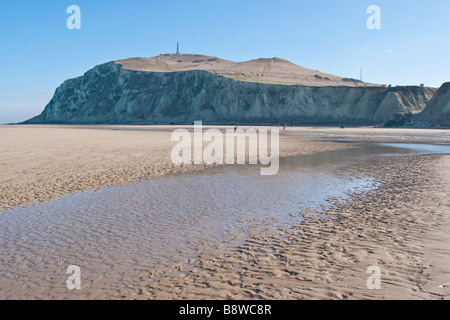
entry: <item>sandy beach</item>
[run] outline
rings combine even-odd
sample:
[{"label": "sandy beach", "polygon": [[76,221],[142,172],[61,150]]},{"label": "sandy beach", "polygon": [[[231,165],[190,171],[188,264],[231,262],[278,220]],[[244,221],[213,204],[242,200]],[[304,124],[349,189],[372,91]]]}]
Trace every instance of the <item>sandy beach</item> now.
[{"label": "sandy beach", "polygon": [[[127,297],[158,299],[386,299],[449,299],[450,295],[450,236],[448,232],[450,225],[449,209],[450,157],[429,156],[396,160],[375,169],[374,174],[383,185],[380,189],[354,198],[348,203],[337,203],[319,216],[313,212],[303,212],[306,222],[274,232],[254,234],[245,244],[233,250],[217,248],[206,252],[197,259],[150,271],[141,283],[142,297],[130,292],[122,294]],[[366,283],[369,276],[366,272],[369,266],[379,266],[381,271],[381,290],[368,290]]]},{"label": "sandy beach", "polygon": [[[46,201],[70,193],[115,185],[172,173],[203,169],[205,165],[198,165],[178,167],[171,163],[170,153],[175,143],[170,141],[171,134],[174,128],[169,126],[11,126],[0,126],[1,141],[0,146],[1,159],[0,166],[2,173],[0,180],[0,210]],[[337,128],[310,128],[288,128],[280,137],[280,156],[282,157],[348,148],[350,144],[342,142],[338,144],[330,141],[338,138],[345,139],[356,139],[364,141],[442,143],[450,141],[450,130],[381,129],[365,128],[349,128],[344,130]]]},{"label": "sandy beach", "polygon": [[[330,205],[319,210],[297,212],[303,222],[287,227],[263,232],[250,226],[246,232],[250,236],[238,247],[226,245],[226,238],[222,245],[200,246],[198,257],[143,271],[132,281],[139,284],[120,291],[96,292],[95,298],[106,299],[448,299],[450,295],[450,215],[450,155],[408,155],[375,160],[370,166],[371,176],[379,187],[373,190],[351,194],[348,199],[330,199]],[[170,141],[173,126],[0,126],[0,166],[2,174],[0,178],[0,211],[52,201],[66,194],[123,185],[166,175],[173,175],[205,169],[206,165],[189,165],[177,166],[172,163],[170,153],[175,143]],[[348,139],[364,142],[384,142],[450,144],[450,130],[428,129],[336,128],[301,128],[280,129],[280,156],[284,158],[336,150],[345,150],[359,147]],[[379,266],[381,271],[381,290],[368,290],[366,283],[368,266]],[[8,290],[0,287],[0,297],[10,299],[27,297],[23,290]],[[57,298],[57,293],[37,290],[28,297]],[[351,169],[355,172],[368,170],[354,165]],[[77,298],[93,298],[88,295]]]},{"label": "sandy beach", "polygon": [[[163,175],[203,169],[207,165],[177,166],[172,163],[170,155],[175,142],[171,142],[171,134],[175,127],[151,126],[0,126],[1,143],[0,147],[1,159],[0,166],[2,173],[0,180],[0,210],[47,201],[65,194],[116,185]],[[346,147],[345,143],[337,144],[325,140],[312,137],[300,139],[293,136],[280,135],[280,156],[284,157],[293,155],[340,149]]]}]

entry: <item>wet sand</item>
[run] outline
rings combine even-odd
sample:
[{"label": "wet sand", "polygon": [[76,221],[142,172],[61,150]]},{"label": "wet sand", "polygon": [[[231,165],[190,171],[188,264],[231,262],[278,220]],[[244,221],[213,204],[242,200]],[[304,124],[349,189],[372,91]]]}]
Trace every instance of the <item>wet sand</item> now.
[{"label": "wet sand", "polygon": [[[237,247],[222,245],[200,247],[200,256],[137,274],[133,281],[139,283],[122,292],[99,292],[88,298],[137,299],[362,299],[368,298],[409,299],[448,299],[450,276],[450,237],[448,233],[450,222],[450,156],[422,155],[387,159],[380,163],[374,162],[371,175],[381,185],[378,189],[355,195],[351,201],[340,202],[337,198],[334,204],[321,211],[302,211],[303,222],[289,227],[265,232],[249,229],[245,243]],[[0,166],[3,174],[0,180],[0,210],[24,205],[59,197],[67,193],[106,187],[163,175],[203,169],[204,166],[173,166],[170,159],[172,127],[56,126],[0,126]],[[330,138],[336,138],[398,142],[448,143],[450,132],[446,130],[426,130],[355,128],[347,129],[325,128],[288,128],[280,138],[280,153],[282,157],[348,148],[352,145],[346,142],[333,142]],[[367,269],[371,264],[381,267],[381,290],[369,290],[366,285]],[[52,292],[47,298],[57,298],[58,292]],[[14,299],[14,291],[5,298]]]},{"label": "wet sand", "polygon": [[[298,225],[266,233],[254,233],[242,247],[208,250],[192,261],[183,261],[172,266],[149,271],[142,279],[139,297],[134,290],[123,293],[124,297],[132,298],[169,299],[450,299],[450,293],[450,192],[450,156],[425,155],[408,157],[375,163],[373,175],[382,185],[379,189],[356,195],[350,202],[337,202],[319,214],[305,211],[301,214],[306,220]],[[367,283],[369,266],[379,266],[381,273],[381,289],[368,290]]]}]

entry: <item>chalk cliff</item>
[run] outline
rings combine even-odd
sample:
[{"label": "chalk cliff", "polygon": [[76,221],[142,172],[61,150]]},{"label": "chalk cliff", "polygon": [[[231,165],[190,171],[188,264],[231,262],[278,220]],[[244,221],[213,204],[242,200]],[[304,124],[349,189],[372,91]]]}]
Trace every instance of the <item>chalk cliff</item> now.
[{"label": "chalk cliff", "polygon": [[437,91],[429,102],[426,107],[420,115],[420,118],[427,122],[431,124],[446,126],[450,126],[450,82],[446,82]]},{"label": "chalk cliff", "polygon": [[[321,81],[319,85],[293,85],[261,83],[256,80],[248,81],[249,74],[241,73],[243,79],[238,81],[225,75],[225,71],[203,70],[172,70],[163,66],[161,70],[151,71],[140,71],[130,66],[130,61],[105,63],[90,70],[80,77],[65,81],[56,91],[53,97],[41,114],[24,123],[103,124],[189,124],[196,120],[202,120],[206,124],[232,124],[236,123],[267,124],[287,123],[306,124],[346,124],[363,125],[380,124],[393,119],[396,114],[416,114],[422,111],[433,96],[436,89],[416,86],[398,87],[387,87],[368,84],[337,77],[326,77],[326,73],[314,77],[314,81]],[[289,77],[297,81],[306,81],[301,69],[296,69],[300,74]],[[271,72],[279,78],[281,74],[273,67]],[[264,77],[272,74],[261,72],[258,77]],[[333,83],[342,85],[327,85],[327,78]],[[281,60],[277,62],[286,65],[286,60]],[[436,106],[441,106],[442,102],[436,102]],[[310,77],[311,70],[305,69]],[[240,73],[234,70],[232,75]]]}]

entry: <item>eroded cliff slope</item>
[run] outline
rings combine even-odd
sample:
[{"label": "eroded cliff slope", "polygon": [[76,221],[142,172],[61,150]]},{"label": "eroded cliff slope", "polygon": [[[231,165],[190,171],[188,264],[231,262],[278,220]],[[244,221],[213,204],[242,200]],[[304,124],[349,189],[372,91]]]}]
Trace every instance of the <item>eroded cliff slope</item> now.
[{"label": "eroded cliff slope", "polygon": [[437,89],[412,86],[408,87],[358,86],[316,86],[278,85],[236,80],[204,70],[170,71],[141,71],[126,69],[119,63],[110,62],[93,68],[80,77],[65,81],[56,91],[52,99],[40,115],[29,120],[24,123],[103,124],[189,124],[196,120],[202,120],[206,123],[213,124],[243,123],[260,124],[294,123],[299,124],[329,124],[342,123],[359,125],[380,124],[392,119],[397,114],[415,114],[421,112]]},{"label": "eroded cliff slope", "polygon": [[446,82],[441,86],[427,105],[426,107],[420,115],[421,118],[430,124],[436,124],[444,126],[450,126],[450,82]]}]

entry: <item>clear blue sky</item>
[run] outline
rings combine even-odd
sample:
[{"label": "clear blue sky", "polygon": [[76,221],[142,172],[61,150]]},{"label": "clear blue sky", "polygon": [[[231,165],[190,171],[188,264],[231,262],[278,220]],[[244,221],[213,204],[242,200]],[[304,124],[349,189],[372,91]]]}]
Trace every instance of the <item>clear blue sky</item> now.
[{"label": "clear blue sky", "polygon": [[[236,61],[241,61],[263,57],[281,57],[305,67],[345,77],[359,78],[359,69],[364,68],[364,81],[396,85],[421,84],[437,87],[450,79],[450,0],[411,1],[399,0],[210,0],[155,1],[149,0],[57,0],[0,0],[0,123],[23,121],[40,113],[51,98],[55,90],[64,80],[78,76],[98,64],[113,60],[131,57],[148,57],[176,51],[176,41],[181,42],[181,53],[199,53]],[[67,7],[74,4],[81,8],[81,30],[70,30],[66,27]],[[374,4],[381,8],[381,30],[370,30],[366,27],[367,7]]]}]

